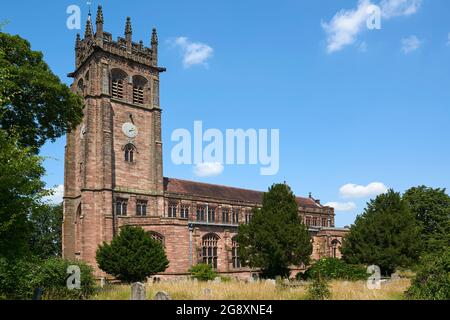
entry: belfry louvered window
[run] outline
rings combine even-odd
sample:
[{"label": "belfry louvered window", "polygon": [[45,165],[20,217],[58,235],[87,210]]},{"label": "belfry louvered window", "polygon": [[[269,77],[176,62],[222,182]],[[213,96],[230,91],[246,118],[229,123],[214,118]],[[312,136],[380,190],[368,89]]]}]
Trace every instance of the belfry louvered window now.
[{"label": "belfry louvered window", "polygon": [[124,95],[124,87],[123,80],[121,79],[114,79],[112,83],[112,97],[116,98],[123,99]]},{"label": "belfry louvered window", "polygon": [[136,104],[143,104],[144,102],[144,91],[143,87],[138,86],[134,86],[133,89],[133,103]]},{"label": "belfry louvered window", "polygon": [[119,69],[115,68],[117,69],[112,69],[111,74],[111,95],[113,98],[124,99],[126,95],[126,85],[128,77],[128,76],[123,70]]},{"label": "belfry louvered window", "polygon": [[135,75],[132,79],[133,87],[133,96],[132,94],[133,101],[132,99],[133,104],[142,104],[146,103],[146,100],[144,94],[148,89],[148,80],[144,77],[139,75]]}]

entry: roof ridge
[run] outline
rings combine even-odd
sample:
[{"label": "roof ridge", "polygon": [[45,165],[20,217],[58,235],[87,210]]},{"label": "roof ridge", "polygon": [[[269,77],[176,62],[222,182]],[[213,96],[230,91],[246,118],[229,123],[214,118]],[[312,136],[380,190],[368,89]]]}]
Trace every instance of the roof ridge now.
[{"label": "roof ridge", "polygon": [[[202,182],[190,180],[175,178],[164,177],[164,179],[170,180],[174,180],[183,182],[194,183],[203,185],[208,186],[212,186],[228,188],[238,190],[254,192],[262,194],[267,193],[267,191],[262,191],[249,189],[236,187],[219,184],[215,184]],[[294,195],[296,198],[297,199],[302,199],[307,200],[311,198],[298,196],[294,194]]]},{"label": "roof ridge", "polygon": [[262,191],[249,189],[236,187],[219,184],[215,184],[203,182],[196,181],[190,180],[181,179],[177,178],[173,178],[165,177],[165,179],[174,180],[185,182],[194,183],[210,186],[214,186],[221,187],[230,188],[238,190],[248,191],[261,193],[265,193],[268,191]]}]

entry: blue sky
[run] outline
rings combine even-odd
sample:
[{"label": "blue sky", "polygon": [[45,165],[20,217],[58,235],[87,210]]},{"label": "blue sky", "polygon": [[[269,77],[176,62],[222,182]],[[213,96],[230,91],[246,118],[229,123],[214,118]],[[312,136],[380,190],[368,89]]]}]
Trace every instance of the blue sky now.
[{"label": "blue sky", "polygon": [[[340,204],[336,220],[338,226],[349,225],[364,208],[367,201],[386,187],[401,191],[420,184],[436,187],[449,187],[450,175],[449,125],[450,115],[450,2],[446,0],[386,0],[358,1],[354,0],[286,1],[197,1],[100,1],[103,6],[106,30],[112,33],[114,38],[123,35],[126,15],[132,17],[133,39],[149,45],[152,27],[157,26],[160,43],[160,64],[169,70],[161,77],[161,104],[163,108],[164,170],[165,176],[264,190],[273,183],[287,181],[298,195],[306,196],[310,192],[324,203],[333,202]],[[193,131],[194,120],[202,120],[204,128],[231,129],[280,129],[280,172],[274,176],[260,176],[259,166],[226,166],[221,174],[213,177],[197,177],[192,166],[175,166],[169,157],[174,144],[170,139],[172,132],[179,127]],[[27,38],[35,50],[41,50],[53,71],[69,84],[66,74],[74,70],[74,42],[77,31],[66,28],[67,7],[73,4],[81,6],[83,28],[87,13],[86,1],[3,1],[0,19],[10,21],[4,31]],[[50,187],[63,184],[64,151],[65,137],[43,148],[42,155],[49,157],[45,163],[47,171],[46,181]],[[375,3],[381,10],[381,29],[367,30],[365,7]],[[195,55],[189,57],[189,48],[194,48]],[[94,12],[99,2],[93,1]]]}]

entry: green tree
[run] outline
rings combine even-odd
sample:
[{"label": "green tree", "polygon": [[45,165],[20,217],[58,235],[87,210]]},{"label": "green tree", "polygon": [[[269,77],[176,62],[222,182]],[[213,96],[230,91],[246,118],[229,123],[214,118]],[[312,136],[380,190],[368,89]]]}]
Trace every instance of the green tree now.
[{"label": "green tree", "polygon": [[447,194],[445,189],[435,189],[424,186],[419,186],[407,190],[403,196],[413,214],[421,225],[423,230],[422,234],[422,238],[426,245],[426,251],[430,252],[439,250],[450,245],[450,196]]},{"label": "green tree", "polygon": [[38,206],[42,197],[47,194],[41,179],[45,172],[42,163],[42,158],[33,154],[29,148],[23,148],[18,145],[17,139],[13,136],[7,134],[4,130],[0,129],[0,202],[2,205],[0,207],[0,257],[10,258],[23,256],[29,254],[29,242],[32,226],[28,218],[32,208]]},{"label": "green tree", "polygon": [[10,99],[0,99],[0,127],[8,132],[18,134],[18,139],[22,146],[30,147],[35,153],[48,139],[53,141],[78,125],[82,118],[82,98],[72,93],[67,85],[63,84],[57,76],[53,74],[43,59],[42,53],[32,50],[29,42],[18,36],[13,36],[0,31],[0,72],[9,75],[2,80],[1,95]]},{"label": "green tree", "polygon": [[262,208],[253,210],[253,216],[250,223],[239,227],[237,239],[239,246],[239,254],[244,264],[254,268],[260,268],[262,272],[262,277],[271,278],[278,276],[289,277],[289,266],[294,265],[308,264],[312,250],[311,239],[306,227],[301,220],[298,213],[298,206],[294,195],[289,187],[284,184],[274,184],[263,197]]},{"label": "green tree", "polygon": [[342,251],[345,261],[351,264],[355,264],[378,265],[384,274],[390,274],[398,267],[408,267],[415,263],[419,256],[422,250],[422,244],[420,238],[420,228],[407,204],[401,197],[399,193],[389,190],[388,193],[378,196],[375,200],[371,200],[368,205],[363,214],[357,217],[355,222],[352,226],[349,233],[343,242]]},{"label": "green tree", "polygon": [[50,258],[61,257],[62,239],[63,207],[62,204],[57,205],[47,204],[43,204],[35,207],[32,211],[30,217],[30,221],[32,228],[30,243],[31,250],[34,255],[43,259]]},{"label": "green tree", "polygon": [[148,277],[166,270],[169,264],[163,247],[161,243],[153,239],[148,232],[139,227],[124,226],[119,235],[115,237],[110,244],[105,243],[98,248],[96,255],[97,262],[100,268],[107,273],[127,283],[143,281]]},{"label": "green tree", "polygon": [[426,255],[421,260],[420,266],[415,278],[414,279],[411,286],[406,293],[406,297],[413,300],[450,300],[450,246],[441,251]]}]

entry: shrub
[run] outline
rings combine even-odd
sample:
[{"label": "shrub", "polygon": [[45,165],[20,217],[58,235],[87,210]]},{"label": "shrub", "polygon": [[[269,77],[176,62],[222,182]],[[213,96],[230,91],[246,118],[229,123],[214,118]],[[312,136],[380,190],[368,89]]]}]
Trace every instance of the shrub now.
[{"label": "shrub", "polygon": [[296,275],[301,279],[309,279],[316,278],[320,274],[324,278],[330,280],[346,280],[350,281],[365,280],[368,278],[367,270],[365,267],[357,265],[351,265],[346,263],[342,260],[334,258],[324,258],[314,263],[302,276],[302,274]]},{"label": "shrub", "polygon": [[[88,300],[96,291],[96,286],[92,268],[83,262],[77,261],[71,261],[58,258],[45,260],[40,266],[40,270],[34,275],[34,278],[31,282],[34,288],[43,288],[43,299],[48,300]],[[75,265],[79,267],[81,272],[81,289],[68,290],[67,286],[67,280],[70,275],[67,272],[68,266]]]},{"label": "shrub", "polygon": [[196,279],[200,281],[205,281],[214,280],[217,276],[217,274],[210,265],[206,264],[200,264],[193,266],[189,271],[191,274],[192,278]]},{"label": "shrub", "polygon": [[[95,292],[95,281],[93,276],[91,267],[79,261],[70,261],[58,258],[42,260],[31,259],[26,261],[22,260],[8,261],[4,259],[0,259],[0,294],[3,298],[12,300],[19,299],[25,300],[33,298],[34,291],[38,288],[42,289],[43,293],[42,299],[47,300],[80,300],[89,299]],[[81,275],[81,289],[68,290],[67,286],[67,280],[69,276],[66,269],[71,265],[76,265],[80,267]]]},{"label": "shrub", "polygon": [[149,233],[139,227],[125,226],[121,231],[119,235],[114,238],[110,244],[105,243],[98,248],[96,255],[97,263],[102,270],[122,281],[128,283],[144,281],[146,278],[166,270],[169,264],[163,247],[161,243],[151,237]]},{"label": "shrub", "polygon": [[422,260],[416,276],[406,294],[406,298],[414,300],[450,300],[450,248],[441,253],[438,253],[425,256]]},{"label": "shrub", "polygon": [[332,295],[330,290],[329,288],[329,284],[325,279],[319,275],[318,276],[314,278],[313,282],[309,285],[307,293],[307,300],[325,300],[330,299]]}]

